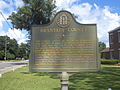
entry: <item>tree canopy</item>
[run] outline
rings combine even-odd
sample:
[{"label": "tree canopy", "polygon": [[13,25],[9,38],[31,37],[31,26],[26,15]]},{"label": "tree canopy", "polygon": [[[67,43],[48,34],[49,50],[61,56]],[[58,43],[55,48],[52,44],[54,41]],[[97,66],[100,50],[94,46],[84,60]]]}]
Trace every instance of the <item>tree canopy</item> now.
[{"label": "tree canopy", "polygon": [[8,60],[13,59],[18,59],[16,58],[23,59],[21,58],[28,59],[29,58],[30,48],[31,47],[27,44],[21,43],[23,44],[18,45],[17,41],[15,39],[11,39],[7,36],[0,36],[0,60],[4,60],[5,56],[5,51],[6,53],[6,59],[10,59]]},{"label": "tree canopy", "polygon": [[23,0],[24,4],[24,6],[20,8],[19,7],[17,13],[13,12],[9,17],[8,19],[12,21],[12,23],[14,26],[14,28],[21,29],[21,30],[24,29],[28,31],[31,29],[31,25],[37,25],[46,24],[50,22],[50,19],[52,15],[55,10],[55,6],[56,7],[53,0]]},{"label": "tree canopy", "polygon": [[104,49],[106,48],[106,44],[103,42],[99,42],[99,50],[100,52]]}]

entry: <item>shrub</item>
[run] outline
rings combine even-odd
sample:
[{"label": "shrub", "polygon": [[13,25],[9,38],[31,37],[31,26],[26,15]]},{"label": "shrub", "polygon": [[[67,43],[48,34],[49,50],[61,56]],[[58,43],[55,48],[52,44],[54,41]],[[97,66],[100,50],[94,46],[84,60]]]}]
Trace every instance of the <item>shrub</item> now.
[{"label": "shrub", "polygon": [[7,59],[10,60],[15,59],[15,55],[8,52],[7,53]]},{"label": "shrub", "polygon": [[101,64],[110,64],[110,65],[119,63],[120,61],[120,60],[112,60],[108,59],[108,60],[106,59],[102,59],[101,62]]},{"label": "shrub", "polygon": [[4,60],[5,54],[3,50],[1,50],[0,53],[0,60]]}]

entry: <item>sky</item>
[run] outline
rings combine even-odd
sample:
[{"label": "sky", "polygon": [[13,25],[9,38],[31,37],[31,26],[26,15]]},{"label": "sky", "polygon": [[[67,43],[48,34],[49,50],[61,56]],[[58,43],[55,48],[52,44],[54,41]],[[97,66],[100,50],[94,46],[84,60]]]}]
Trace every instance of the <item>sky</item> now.
[{"label": "sky", "polygon": [[[108,32],[114,29],[119,26],[120,26],[120,0],[56,0],[55,5],[56,3],[57,8],[57,12],[61,10],[65,10],[69,11],[73,14],[79,18],[75,19],[80,23],[85,24],[97,24],[97,33],[99,41],[104,42],[107,46],[108,48],[109,44]],[[25,43],[27,39],[27,34],[29,34],[25,31],[26,30],[22,31],[15,29],[14,30],[10,28],[11,25],[12,28],[12,25],[9,20],[8,23],[9,21],[10,26],[8,26],[7,24],[1,15],[0,16],[0,36],[7,35],[12,39],[13,38],[14,38],[18,41],[19,45],[21,43]],[[2,12],[6,19],[7,18],[8,18],[11,13],[16,11],[18,7],[22,7],[23,5],[23,4],[22,0],[0,0],[0,12]]]}]

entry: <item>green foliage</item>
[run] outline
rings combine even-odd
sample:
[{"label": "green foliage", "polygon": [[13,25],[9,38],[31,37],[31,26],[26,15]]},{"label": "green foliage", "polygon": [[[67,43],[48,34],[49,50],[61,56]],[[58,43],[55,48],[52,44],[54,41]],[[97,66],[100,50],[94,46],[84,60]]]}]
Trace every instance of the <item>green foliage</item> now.
[{"label": "green foliage", "polygon": [[55,88],[59,87],[60,83],[58,82],[60,81],[58,77],[58,79],[52,78],[51,79],[51,75],[50,73],[45,75],[45,73],[43,74],[44,73],[39,74],[41,73],[32,73],[28,72],[28,68],[25,67],[25,68],[18,69],[13,72],[11,72],[4,74],[2,78],[0,78],[0,90],[55,90],[53,89],[57,90]]},{"label": "green foliage", "polygon": [[15,59],[17,57],[18,49],[18,45],[16,40],[15,39],[11,39],[7,36],[0,36],[0,49],[1,53],[0,51],[1,55],[0,53],[0,59],[2,59],[3,60],[5,56],[5,45],[6,47],[6,56],[7,54],[6,58],[9,59]]},{"label": "green foliage", "polygon": [[5,36],[0,36],[0,49],[1,51],[4,47],[5,49]]},{"label": "green foliage", "polygon": [[15,55],[8,52],[6,54],[6,58],[9,60],[15,59]]},{"label": "green foliage", "polygon": [[18,57],[21,58],[28,59],[29,57],[30,50],[30,46],[27,44],[21,43],[21,45],[19,45],[19,50]]},{"label": "green foliage", "polygon": [[111,60],[107,59],[109,60],[105,59],[102,59],[101,62],[101,64],[110,64],[108,65],[116,64],[120,62],[120,60]]},{"label": "green foliage", "polygon": [[14,39],[12,39],[8,41],[7,44],[7,50],[10,54],[14,54],[11,56],[15,55],[13,56],[16,57],[18,56],[18,48],[19,48],[16,40]]},{"label": "green foliage", "polygon": [[17,58],[23,59],[21,58],[28,59],[29,58],[30,48],[31,47],[27,44],[23,44],[23,43],[20,45],[18,45],[16,40],[15,39],[11,39],[7,36],[0,36],[0,60],[4,60],[5,56],[5,45],[6,47],[6,58],[9,59],[13,59],[13,60]]},{"label": "green foliage", "polygon": [[0,60],[4,59],[5,54],[3,49],[2,51],[1,49],[0,54]]},{"label": "green foliage", "polygon": [[24,6],[20,8],[18,8],[18,12],[17,13],[13,12],[9,17],[8,19],[10,19],[15,28],[23,30],[21,29],[25,29],[29,31],[31,29],[31,25],[37,25],[46,24],[50,22],[50,18],[52,15],[56,6],[55,5],[53,2],[53,0],[23,0],[24,4]]},{"label": "green foliage", "polygon": [[99,49],[100,53],[104,48],[105,50],[106,46],[104,42],[99,42]]}]

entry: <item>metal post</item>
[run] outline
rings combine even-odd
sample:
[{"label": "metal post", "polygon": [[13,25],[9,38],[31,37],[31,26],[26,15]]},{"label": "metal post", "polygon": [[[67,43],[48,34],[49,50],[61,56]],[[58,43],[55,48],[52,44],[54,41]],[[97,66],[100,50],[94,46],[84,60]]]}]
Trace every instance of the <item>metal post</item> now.
[{"label": "metal post", "polygon": [[61,79],[61,90],[68,90],[68,86],[69,76],[67,72],[62,72]]},{"label": "metal post", "polygon": [[5,37],[5,56],[4,60],[6,60],[6,59],[7,53],[6,55],[7,49],[7,40],[6,42],[7,38],[7,34]]}]

